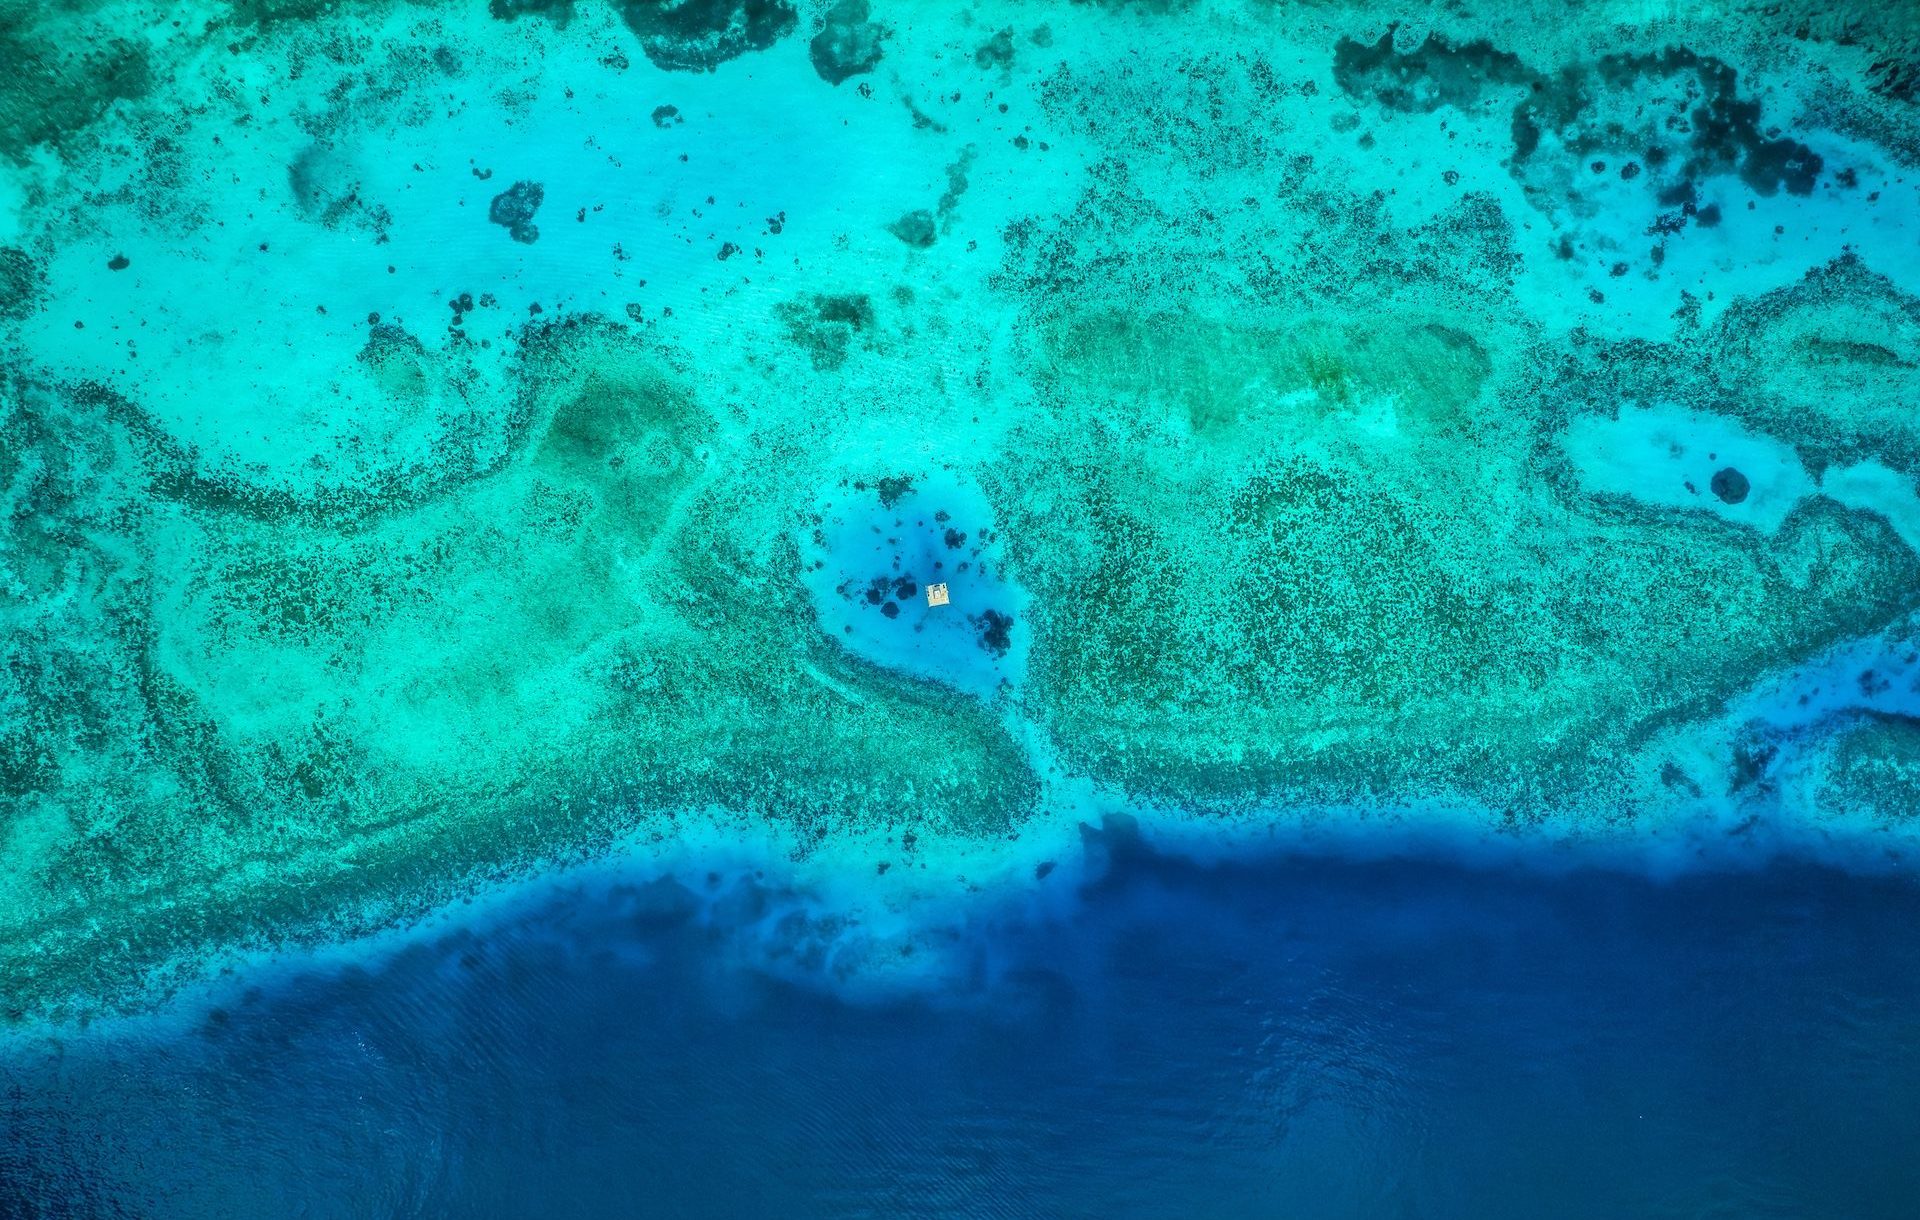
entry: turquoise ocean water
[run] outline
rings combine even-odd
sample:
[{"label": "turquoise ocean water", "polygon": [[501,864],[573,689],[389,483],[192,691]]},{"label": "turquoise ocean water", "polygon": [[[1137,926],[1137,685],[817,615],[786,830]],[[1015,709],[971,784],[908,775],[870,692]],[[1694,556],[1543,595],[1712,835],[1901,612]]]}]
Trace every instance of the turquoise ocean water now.
[{"label": "turquoise ocean water", "polygon": [[502,1216],[1899,1217],[1920,1214],[1920,413],[1920,9],[1609,0],[1410,10],[1355,0],[1101,0],[1054,4],[825,0],[0,0],[0,1217]]}]

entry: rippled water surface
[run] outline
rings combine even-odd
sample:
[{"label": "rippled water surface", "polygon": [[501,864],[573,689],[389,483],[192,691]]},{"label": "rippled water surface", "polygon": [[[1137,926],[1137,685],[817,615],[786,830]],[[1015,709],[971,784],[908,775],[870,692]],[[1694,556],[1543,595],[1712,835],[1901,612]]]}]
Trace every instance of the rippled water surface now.
[{"label": "rippled water surface", "polygon": [[[1920,1184],[1920,1022],[1920,892],[1905,884],[1796,869],[1656,882],[1624,873],[1535,874],[1422,863],[1283,861],[1219,870],[1126,853],[1072,908],[1019,910],[952,936],[970,972],[902,994],[848,998],[835,983],[832,919],[746,880],[591,887],[334,975],[279,979],[212,1013],[191,1032],[72,1038],[63,1053],[16,1054],[7,1069],[0,1162],[13,1215],[256,1216],[1407,1216],[1411,1217],[1910,1216]],[[725,951],[747,926],[761,929],[756,961]]]}]

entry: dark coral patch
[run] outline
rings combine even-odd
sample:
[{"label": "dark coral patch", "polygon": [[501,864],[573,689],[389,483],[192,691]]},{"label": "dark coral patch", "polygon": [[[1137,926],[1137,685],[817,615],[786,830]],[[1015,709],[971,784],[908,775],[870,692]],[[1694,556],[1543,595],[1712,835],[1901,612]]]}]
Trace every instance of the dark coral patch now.
[{"label": "dark coral patch", "polygon": [[783,0],[631,0],[621,7],[622,18],[639,39],[643,54],[660,69],[683,71],[711,71],[720,64],[752,51],[764,50],[793,31],[798,21],[795,9]]},{"label": "dark coral patch", "polygon": [[976,67],[985,70],[996,68],[1010,68],[1015,59],[1012,28],[1002,28],[989,41],[978,48],[973,56]]},{"label": "dark coral patch", "polygon": [[809,43],[810,59],[817,74],[825,81],[837,85],[855,75],[871,72],[883,58],[883,42],[891,33],[884,25],[869,20],[870,8],[867,0],[841,0],[826,11],[823,27]]},{"label": "dark coral patch", "polygon": [[1333,71],[1336,83],[1349,94],[1370,96],[1391,110],[1428,113],[1443,106],[1466,108],[1479,100],[1486,86],[1530,83],[1535,77],[1517,55],[1499,50],[1483,39],[1455,46],[1439,35],[1429,37],[1420,47],[1402,54],[1393,48],[1394,33],[1391,29],[1372,45],[1345,38],[1336,45]]},{"label": "dark coral patch", "polygon": [[[1471,108],[1493,87],[1526,86],[1511,119],[1515,172],[1540,152],[1545,134],[1552,133],[1565,154],[1600,174],[1608,163],[1594,154],[1634,149],[1636,140],[1682,135],[1687,156],[1655,190],[1669,206],[1676,179],[1690,191],[1692,180],[1708,174],[1735,173],[1755,193],[1809,195],[1824,165],[1814,150],[1763,125],[1761,101],[1741,94],[1736,70],[1724,61],[1679,46],[1645,54],[1621,53],[1545,73],[1482,40],[1456,46],[1435,35],[1408,52],[1395,49],[1392,29],[1372,44],[1344,38],[1335,47],[1334,78],[1343,91],[1400,111],[1430,112],[1444,106]],[[1665,148],[1653,148],[1621,175],[1630,179],[1668,168]],[[1608,108],[1626,109],[1647,114],[1645,130],[1629,130]]]},{"label": "dark coral patch", "polygon": [[511,21],[523,15],[536,15],[545,17],[558,26],[564,26],[574,16],[574,0],[489,0],[488,10],[491,16],[501,21]]},{"label": "dark coral patch", "polygon": [[1750,490],[1750,483],[1747,477],[1735,468],[1727,467],[1718,471],[1712,476],[1710,487],[1714,495],[1724,502],[1730,504],[1738,504],[1746,499]]},{"label": "dark coral patch", "polygon": [[1867,72],[1871,91],[1884,97],[1910,104],[1920,99],[1920,59],[1891,56],[1872,63]]},{"label": "dark coral patch", "polygon": [[[343,172],[325,145],[317,142],[298,155],[288,167],[288,186],[304,217],[332,230],[358,228],[372,235],[377,242],[385,242],[393,219],[388,208],[362,196],[359,181]],[[474,166],[473,174],[483,181],[491,174]]]},{"label": "dark coral patch", "polygon": [[509,189],[494,197],[489,208],[489,219],[493,223],[507,228],[513,240],[525,244],[532,244],[538,240],[539,230],[531,221],[544,200],[544,190],[540,183],[523,180],[514,183]]},{"label": "dark coral patch", "polygon": [[979,646],[997,657],[1006,656],[1011,644],[1011,630],[1014,624],[1013,616],[988,608],[977,616],[970,616],[969,620],[979,629]]},{"label": "dark coral patch", "polygon": [[[1594,121],[1594,109],[1608,97],[1651,86],[1670,112],[1660,119],[1660,134],[1685,132],[1688,157],[1676,172],[1683,181],[1714,173],[1734,172],[1755,192],[1770,195],[1783,188],[1793,195],[1809,194],[1824,164],[1808,146],[1763,129],[1761,102],[1740,94],[1736,69],[1723,61],[1680,46],[1654,54],[1610,54],[1589,65],[1567,68],[1532,91],[1516,113],[1516,126],[1524,120],[1540,129],[1555,131],[1569,152],[1580,157],[1617,145],[1624,133]],[[1523,161],[1530,151],[1516,150]]]},{"label": "dark coral patch", "polygon": [[935,243],[937,236],[935,220],[932,211],[918,208],[903,215],[887,227],[889,232],[905,244],[918,249],[927,249]]},{"label": "dark coral patch", "polygon": [[790,340],[807,351],[814,369],[824,371],[835,369],[845,363],[855,338],[873,329],[875,318],[871,300],[866,294],[817,294],[785,303],[776,308]]},{"label": "dark coral patch", "polygon": [[0,318],[23,317],[32,311],[38,300],[42,284],[40,272],[26,252],[16,247],[0,246]]},{"label": "dark coral patch", "polygon": [[31,40],[22,32],[34,22],[25,19],[36,10],[31,6],[21,6],[0,20],[0,62],[8,69],[0,75],[0,153],[23,154],[39,143],[62,141],[98,118],[115,100],[143,98],[154,85],[154,75],[137,29],[129,29],[134,38],[71,43]]},{"label": "dark coral patch", "polygon": [[913,477],[909,476],[891,476],[882,478],[877,481],[876,488],[881,504],[891,510],[906,496],[914,493]]},{"label": "dark coral patch", "polygon": [[426,349],[420,339],[394,323],[376,323],[370,326],[367,338],[362,348],[356,355],[356,360],[383,375],[399,375],[410,380],[417,380],[422,374],[426,357]]}]

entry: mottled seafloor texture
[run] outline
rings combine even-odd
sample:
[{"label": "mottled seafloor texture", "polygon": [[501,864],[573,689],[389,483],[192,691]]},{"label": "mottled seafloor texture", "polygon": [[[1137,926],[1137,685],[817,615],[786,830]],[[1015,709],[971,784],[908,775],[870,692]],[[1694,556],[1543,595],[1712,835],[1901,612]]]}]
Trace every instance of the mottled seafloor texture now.
[{"label": "mottled seafloor texture", "polygon": [[1910,877],[1920,821],[1920,18],[1905,4],[1525,0],[1425,10],[1327,2],[922,3],[917,0],[468,0],[0,3],[0,1024],[23,1035],[143,1012],[250,960],[389,931],[571,863],[619,856],[697,879],[719,859],[820,896],[832,911],[792,934],[839,945],[821,970],[881,992],[940,969],[941,910],[1076,885],[1080,827],[1124,810],[1158,840],[1243,850],[1503,852],[1659,872],[1788,858]]}]

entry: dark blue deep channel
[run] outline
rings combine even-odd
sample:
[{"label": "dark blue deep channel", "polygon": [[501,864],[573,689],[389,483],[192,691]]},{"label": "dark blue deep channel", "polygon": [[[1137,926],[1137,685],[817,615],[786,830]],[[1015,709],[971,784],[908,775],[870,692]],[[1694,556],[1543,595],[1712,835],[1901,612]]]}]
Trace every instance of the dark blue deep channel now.
[{"label": "dark blue deep channel", "polygon": [[166,1034],[78,1035],[7,1052],[0,1116],[0,1213],[8,1217],[1281,1217],[1531,1218],[1920,1216],[1920,889],[1909,882],[1788,865],[1658,880],[1624,871],[1553,872],[1444,863],[1283,858],[1225,869],[1179,862],[1120,845],[1110,868],[1071,902],[968,925],[953,948],[976,965],[920,992],[847,995],[808,973],[804,952],[783,971],[743,964],[717,911],[760,922],[786,898],[737,886],[720,908],[669,882],[573,893],[349,967],[258,987]]}]

